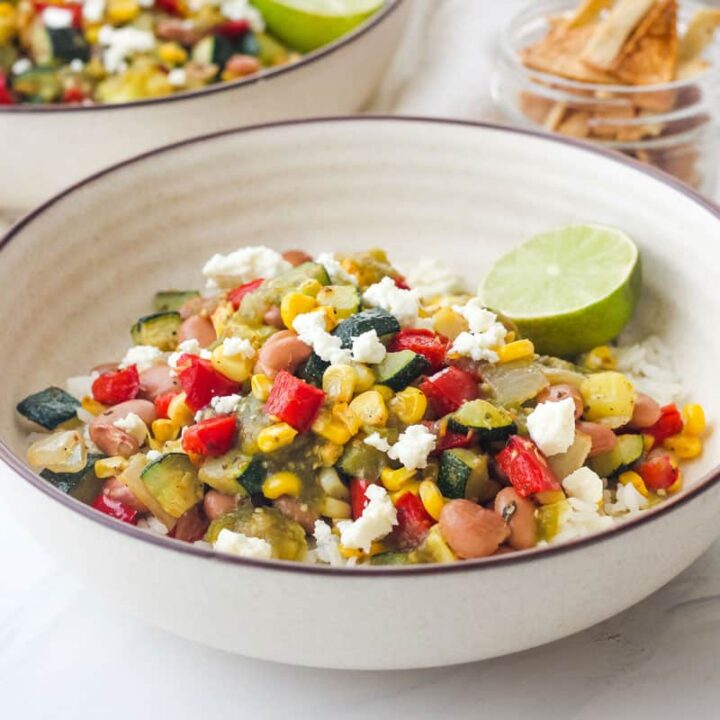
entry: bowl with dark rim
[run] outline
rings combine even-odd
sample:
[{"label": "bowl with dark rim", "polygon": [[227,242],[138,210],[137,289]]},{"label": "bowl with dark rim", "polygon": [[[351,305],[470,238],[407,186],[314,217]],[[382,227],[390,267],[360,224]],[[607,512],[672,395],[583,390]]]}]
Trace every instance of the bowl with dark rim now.
[{"label": "bowl with dark rim", "polygon": [[607,531],[562,544],[447,565],[341,568],[232,557],[156,535],[106,517],[50,486],[25,464],[26,435],[17,423],[14,404],[27,393],[75,374],[126,351],[128,319],[142,315],[156,288],[198,284],[200,266],[211,254],[253,244],[318,251],[385,247],[398,267],[407,267],[421,255],[441,257],[475,286],[497,256],[535,232],[566,223],[595,222],[623,228],[641,247],[645,284],[632,331],[660,335],[675,356],[689,395],[703,403],[709,418],[719,417],[720,393],[714,380],[720,342],[709,319],[720,313],[718,245],[720,209],[673,179],[627,159],[569,140],[522,130],[455,121],[389,117],[340,117],[278,123],[208,135],[141,155],[81,181],[30,213],[0,241],[0,305],[5,323],[0,354],[4,386],[0,408],[0,492],[12,513],[66,566],[109,603],[169,631],[215,647],[255,657],[310,666],[369,669],[429,667],[488,658],[536,646],[582,630],[639,602],[693,562],[720,534],[719,440],[710,432],[701,458],[685,466],[686,489],[666,502]]},{"label": "bowl with dark rim", "polygon": [[159,98],[118,104],[74,105],[0,105],[0,212],[11,214],[23,211],[85,176],[106,166],[155,147],[201,134],[291,117],[297,118],[355,112],[366,104],[386,71],[402,37],[411,8],[407,0],[386,0],[385,5],[352,32],[290,64],[267,70],[247,78],[210,85],[199,90],[183,92]]}]

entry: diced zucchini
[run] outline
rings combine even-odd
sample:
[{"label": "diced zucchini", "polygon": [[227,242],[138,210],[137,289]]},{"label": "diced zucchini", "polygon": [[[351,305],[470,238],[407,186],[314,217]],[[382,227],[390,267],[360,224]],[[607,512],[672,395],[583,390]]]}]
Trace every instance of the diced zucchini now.
[{"label": "diced zucchini", "polygon": [[385,454],[359,440],[355,440],[347,446],[337,465],[338,469],[347,477],[375,481],[379,479],[381,471],[386,466],[386,458]]},{"label": "diced zucchini", "polygon": [[329,366],[329,362],[322,360],[317,354],[312,353],[306,362],[299,371],[299,376],[305,381],[317,387],[322,387],[322,379],[325,371]]},{"label": "diced zucchini", "polygon": [[288,49],[274,38],[264,32],[255,34],[259,45],[259,58],[264,67],[269,67],[277,66],[284,64],[288,61],[289,53]]},{"label": "diced zucchini", "polygon": [[372,556],[370,559],[370,565],[378,566],[395,565],[405,565],[410,563],[409,553],[405,552],[384,552]]},{"label": "diced zucchini", "polygon": [[51,387],[28,396],[21,401],[16,407],[17,411],[28,420],[48,430],[53,430],[63,423],[76,418],[76,410],[80,404],[76,398],[58,387]]},{"label": "diced zucchini", "polygon": [[457,561],[457,557],[447,544],[442,535],[439,524],[435,524],[429,531],[423,542],[417,549],[410,553],[410,561],[416,563],[451,563]]},{"label": "diced zucchini", "polygon": [[254,32],[248,31],[243,33],[234,45],[235,52],[244,55],[259,56],[261,52],[261,46]]},{"label": "diced zucchini", "polygon": [[215,64],[222,70],[230,58],[236,52],[231,42],[223,36],[219,35],[208,35],[197,42],[194,46],[192,52],[192,59],[196,62],[206,65]]},{"label": "diced zucchini", "polygon": [[429,368],[429,362],[425,357],[410,350],[388,353],[381,363],[377,367],[377,383],[389,387],[396,392],[405,388]]},{"label": "diced zucchini", "polygon": [[444,451],[441,456],[440,467],[437,483],[441,492],[444,497],[455,499],[468,499],[480,502],[484,502],[492,498],[498,491],[500,487],[498,483],[490,479],[488,471],[488,460],[487,455],[478,453],[468,449],[458,448]]},{"label": "diced zucchini", "polygon": [[174,312],[179,311],[182,306],[188,301],[195,298],[200,297],[200,292],[192,290],[188,291],[175,290],[159,291],[155,294],[153,304],[156,312]]},{"label": "diced zucchini", "polygon": [[[105,456],[98,454],[88,454],[86,465],[80,471],[73,473],[56,473],[44,468],[40,473],[40,476],[64,493],[69,494],[85,502],[92,502],[97,495],[97,491],[92,498],[86,499],[82,493],[78,497],[78,491],[81,485],[88,485],[82,482],[90,475],[95,480],[94,470],[95,462]],[[99,480],[98,492],[104,482]]]},{"label": "diced zucchini", "polygon": [[163,351],[174,350],[177,345],[177,338],[182,319],[179,313],[174,311],[162,311],[141,318],[131,327],[131,334],[133,342],[138,345],[152,345]]},{"label": "diced zucchini", "polygon": [[592,444],[590,436],[581,432],[576,432],[574,440],[572,444],[565,452],[551,456],[547,458],[548,464],[556,478],[560,481],[584,465],[590,451]]},{"label": "diced zucchini", "polygon": [[353,339],[371,330],[375,330],[380,338],[400,331],[400,326],[396,318],[386,311],[380,308],[370,308],[362,311],[341,322],[332,333],[341,338],[344,348],[351,348]]},{"label": "diced zucchini", "polygon": [[609,477],[614,474],[621,472],[627,469],[643,455],[643,440],[641,435],[628,434],[618,436],[616,446],[612,451],[598,455],[588,461],[589,467],[602,477]]},{"label": "diced zucchini", "polygon": [[55,68],[34,68],[14,77],[12,81],[12,89],[17,93],[33,102],[44,103],[52,103],[61,97],[63,89],[59,74]]},{"label": "diced zucchini", "polygon": [[268,286],[280,291],[281,295],[296,288],[307,280],[313,279],[319,282],[323,286],[330,285],[331,280],[324,266],[318,263],[309,261],[301,264],[278,275],[268,282]]},{"label": "diced zucchini", "polygon": [[203,488],[196,471],[188,456],[182,453],[169,453],[147,465],[141,473],[141,480],[149,492],[157,501],[163,510],[174,518],[178,518],[203,499]]},{"label": "diced zucchini", "polygon": [[454,413],[450,415],[448,426],[451,431],[464,434],[471,430],[475,430],[480,440],[492,441],[505,439],[515,432],[516,426],[512,416],[505,409],[497,407],[482,399],[477,399],[465,403]]},{"label": "diced zucchini", "polygon": [[361,303],[361,296],[358,288],[350,285],[329,285],[321,289],[316,296],[317,301],[320,305],[333,307],[339,320],[344,320],[359,312]]},{"label": "diced zucchini", "polygon": [[207,460],[199,470],[199,480],[220,492],[230,495],[239,494],[255,494],[261,492],[266,470],[260,457],[249,457],[236,451],[232,451],[225,455]]},{"label": "diced zucchini", "polygon": [[76,58],[86,63],[90,57],[90,50],[81,31],[73,27],[49,28],[40,21],[35,23],[32,29],[30,43],[30,48],[33,58],[38,65],[48,65],[56,61],[70,62]]},{"label": "diced zucchini", "polygon": [[563,499],[547,505],[542,505],[536,510],[537,532],[537,539],[547,542],[551,541],[560,531],[568,513],[573,511],[567,499]]}]

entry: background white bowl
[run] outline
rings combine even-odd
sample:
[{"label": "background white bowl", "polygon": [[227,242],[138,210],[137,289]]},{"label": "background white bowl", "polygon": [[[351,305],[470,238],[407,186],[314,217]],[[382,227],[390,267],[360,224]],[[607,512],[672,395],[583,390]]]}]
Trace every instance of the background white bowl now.
[{"label": "background white bowl", "polygon": [[355,31],[291,65],[267,71],[255,78],[213,85],[203,90],[175,95],[165,98],[116,105],[76,106],[0,106],[0,211],[12,212],[25,210],[91,173],[149,149],[202,134],[281,119],[349,113],[360,109],[369,99],[385,72],[402,36],[411,6],[406,0],[386,0],[386,5]]},{"label": "background white bowl", "polygon": [[712,320],[719,312],[720,265],[715,240],[720,229],[720,211],[671,180],[579,144],[507,129],[454,122],[388,118],[350,118],[284,123],[211,136],[154,152],[101,173],[43,205],[12,230],[0,245],[0,312],[4,320],[0,355],[4,391],[0,396],[0,455],[5,461],[0,489],[12,509],[51,550],[92,587],[129,612],[185,637],[242,654],[300,664],[345,668],[403,668],[452,664],[513,652],[568,635],[619,612],[653,592],[699,556],[720,533],[716,519],[720,506],[718,439],[710,435],[703,458],[687,468],[688,489],[676,499],[615,531],[566,545],[453,565],[345,570],[229,558],[142,533],[89,510],[34,476],[21,460],[26,442],[14,419],[14,403],[25,394],[122,354],[128,346],[130,322],[146,311],[156,288],[199,285],[199,267],[210,254],[252,243],[309,250],[386,247],[401,268],[424,256],[440,256],[475,284],[495,257],[531,233],[565,222],[590,221],[619,226],[641,246],[645,272],[644,298],[636,324],[639,332],[656,331],[675,349],[691,395],[704,404],[711,419],[720,413],[715,367],[720,345]]}]

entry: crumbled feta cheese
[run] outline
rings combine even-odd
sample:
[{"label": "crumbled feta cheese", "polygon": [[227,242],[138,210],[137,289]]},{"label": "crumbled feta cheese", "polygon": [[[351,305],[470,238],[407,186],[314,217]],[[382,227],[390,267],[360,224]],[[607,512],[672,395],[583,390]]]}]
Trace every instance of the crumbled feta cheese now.
[{"label": "crumbled feta cheese", "polygon": [[180,343],[176,352],[171,353],[168,358],[168,364],[173,370],[177,369],[178,362],[183,355],[195,355],[205,359],[210,359],[212,355],[211,352],[200,347],[199,343],[196,338],[191,338]]},{"label": "crumbled feta cheese", "polygon": [[237,394],[226,395],[228,396],[212,397],[210,404],[215,413],[219,415],[232,414],[236,412],[238,405],[242,398],[242,396]]},{"label": "crumbled feta cheese", "polygon": [[92,385],[95,379],[99,376],[97,372],[90,375],[84,376],[77,376],[71,377],[66,380],[66,391],[80,401],[85,397],[92,397]]},{"label": "crumbled feta cheese", "polygon": [[359,549],[368,552],[373,542],[382,538],[389,534],[397,523],[397,513],[392,501],[384,487],[372,483],[365,491],[365,496],[369,501],[359,518],[354,521],[338,521],[337,526],[340,531],[342,545],[348,548]]},{"label": "crumbled feta cheese", "polygon": [[31,61],[27,58],[20,58],[13,63],[11,70],[14,75],[19,75],[24,73],[30,70],[33,66]]},{"label": "crumbled feta cheese", "polygon": [[220,7],[221,14],[229,20],[235,21],[242,20],[247,20],[250,24],[252,30],[257,33],[265,31],[265,24],[262,15],[257,9],[249,5],[248,0],[222,0]]},{"label": "crumbled feta cheese", "polygon": [[138,3],[142,8],[147,9],[153,8],[155,4],[155,0],[138,0]]},{"label": "crumbled feta cheese", "polygon": [[615,522],[613,518],[599,513],[597,504],[590,504],[576,498],[568,498],[565,510],[559,519],[560,531],[551,539],[551,544],[556,544],[612,528]]},{"label": "crumbled feta cheese", "polygon": [[321,520],[316,520],[314,526],[314,530],[313,535],[316,542],[315,557],[318,562],[324,563],[333,566],[346,566],[346,561],[339,549],[339,539],[337,535],[333,534],[330,525]]},{"label": "crumbled feta cheese", "polygon": [[73,15],[71,11],[67,9],[53,6],[48,6],[43,10],[42,15],[43,24],[48,28],[53,29],[61,29],[71,27],[73,23]]},{"label": "crumbled feta cheese", "polygon": [[103,49],[103,62],[107,70],[111,73],[122,71],[124,60],[135,53],[143,53],[153,51],[156,41],[153,32],[146,31],[130,26],[115,28],[109,25],[103,25],[99,31],[98,40]]},{"label": "crumbled feta cheese", "polygon": [[76,407],[76,415],[79,420],[87,425],[92,423],[96,416],[81,406]]},{"label": "crumbled feta cheese", "polygon": [[272,249],[262,246],[252,246],[239,249],[226,255],[216,254],[209,259],[204,266],[202,272],[208,279],[208,284],[213,287],[218,286],[222,288],[233,288],[241,284],[260,278],[269,279],[292,267],[290,263],[283,259],[281,255]]},{"label": "crumbled feta cheese", "polygon": [[141,528],[158,535],[167,535],[167,529],[162,522],[152,515],[149,515],[145,518],[140,518],[137,523],[137,527]]},{"label": "crumbled feta cheese", "polygon": [[498,362],[499,356],[494,350],[504,344],[507,331],[502,323],[498,322],[496,314],[484,308],[478,298],[473,298],[464,305],[453,305],[452,309],[461,315],[468,321],[469,331],[462,332],[456,338],[450,350],[452,354],[469,357],[476,361]]},{"label": "crumbled feta cheese", "polygon": [[352,345],[352,358],[354,361],[368,364],[376,364],[382,362],[386,355],[386,348],[379,339],[376,330],[372,329],[354,338]]},{"label": "crumbled feta cheese", "polygon": [[149,450],[146,454],[146,458],[151,462],[160,459],[163,455],[164,454],[160,452],[155,450]]},{"label": "crumbled feta cheese", "polygon": [[393,279],[385,276],[380,282],[372,285],[365,290],[363,298],[367,305],[381,308],[395,316],[402,327],[409,327],[414,326],[418,318],[419,302],[419,294],[414,290],[405,290],[397,287]]},{"label": "crumbled feta cheese", "polygon": [[346,271],[333,253],[322,253],[315,258],[315,261],[323,266],[333,282],[339,284],[351,284],[358,285],[358,280],[354,275]]},{"label": "crumbled feta cheese", "polygon": [[270,559],[272,556],[272,547],[269,542],[261,538],[247,536],[241,533],[235,532],[225,528],[221,530],[214,545],[215,550],[247,558],[264,559]]},{"label": "crumbled feta cheese", "polygon": [[136,439],[141,446],[148,435],[148,428],[142,419],[136,414],[131,412],[126,416],[115,421],[114,426],[124,431]]},{"label": "crumbled feta cheese", "polygon": [[605,503],[605,512],[612,515],[632,514],[640,512],[649,508],[649,500],[645,497],[636,489],[632,483],[623,484],[619,483],[616,490],[616,503]]},{"label": "crumbled feta cheese", "polygon": [[156,347],[148,345],[136,345],[129,349],[120,363],[119,368],[125,368],[135,364],[139,373],[156,365],[160,365],[166,363],[166,354],[161,351]]},{"label": "crumbled feta cheese", "polygon": [[170,85],[174,87],[184,87],[187,83],[187,77],[186,72],[184,68],[174,68],[167,74],[167,79]]},{"label": "crumbled feta cheese", "polygon": [[364,440],[364,443],[382,452],[387,453],[391,447],[389,443],[381,436],[376,431],[366,437]]},{"label": "crumbled feta cheese", "polygon": [[567,397],[560,401],[539,403],[527,419],[527,425],[530,437],[544,455],[551,456],[565,452],[573,443],[575,436],[575,404],[573,398]]},{"label": "crumbled feta cheese", "polygon": [[452,309],[464,317],[468,322],[470,332],[477,333],[484,333],[491,329],[497,321],[497,315],[483,306],[479,298],[472,298],[464,305],[453,305]]},{"label": "crumbled feta cheese", "polygon": [[350,352],[342,347],[341,339],[328,333],[325,328],[325,313],[321,311],[312,311],[314,312],[300,314],[293,320],[293,328],[298,334],[300,340],[312,347],[315,352],[321,359],[334,365],[341,364],[350,364]]},{"label": "crumbled feta cheese", "polygon": [[498,347],[494,337],[481,333],[461,332],[455,339],[451,347],[450,352],[454,355],[468,357],[477,362],[484,361],[494,363],[499,360],[499,355],[491,348]]},{"label": "crumbled feta cheese", "polygon": [[423,425],[409,425],[388,452],[388,457],[399,461],[409,470],[421,469],[427,467],[429,454],[436,448],[436,436]]},{"label": "crumbled feta cheese", "polygon": [[83,10],[82,12],[84,20],[91,24],[97,24],[103,21],[105,11],[105,7],[106,3],[105,0],[86,0],[83,4]]},{"label": "crumbled feta cheese", "polygon": [[252,358],[256,355],[256,351],[251,342],[246,339],[232,337],[224,340],[222,347],[223,348],[222,353],[225,357],[237,357]]},{"label": "crumbled feta cheese", "polygon": [[568,497],[577,499],[592,506],[597,507],[603,498],[603,494],[604,488],[602,479],[592,470],[587,467],[581,467],[563,479],[562,485]]},{"label": "crumbled feta cheese", "polygon": [[421,299],[426,300],[444,295],[460,294],[466,291],[466,287],[464,281],[443,264],[437,260],[426,258],[421,260],[418,264],[407,276],[408,283],[419,295]]},{"label": "crumbled feta cheese", "polygon": [[79,58],[75,58],[70,62],[69,66],[72,71],[77,73],[82,72],[85,67],[85,63],[81,60]]}]

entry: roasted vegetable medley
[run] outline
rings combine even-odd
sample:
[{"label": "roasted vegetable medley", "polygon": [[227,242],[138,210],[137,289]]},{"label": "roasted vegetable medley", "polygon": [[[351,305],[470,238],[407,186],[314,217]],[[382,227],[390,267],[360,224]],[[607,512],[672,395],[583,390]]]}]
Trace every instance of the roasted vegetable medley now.
[{"label": "roasted vegetable medley", "polygon": [[209,286],[202,291],[169,290],[156,293],[153,310],[130,326],[133,344],[121,360],[96,367],[89,375],[68,379],[67,391],[54,386],[23,399],[17,412],[36,429],[26,457],[48,482],[110,516],[186,542],[208,544],[220,551],[245,557],[346,565],[394,565],[453,562],[568,540],[605,529],[656,504],[683,487],[679,462],[699,456],[706,421],[700,405],[661,405],[635,388],[631,375],[617,369],[621,356],[637,364],[639,354],[601,345],[574,359],[541,356],[507,319],[485,308],[455,277],[427,269],[409,284],[380,250],[312,258],[302,251],[279,253],[264,247],[246,247],[226,255],[214,255],[202,269]]},{"label": "roasted vegetable medley", "polygon": [[[156,98],[249,76],[299,59],[301,54],[333,39],[336,33],[349,30],[382,3],[374,3],[362,15],[316,20],[283,7],[282,0],[123,0],[0,0],[0,106],[21,103],[119,103]],[[270,10],[267,22],[259,7]],[[291,44],[296,36],[303,47]]]}]

